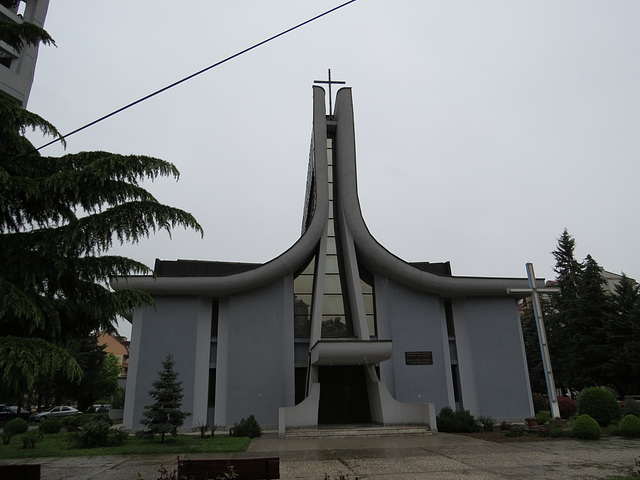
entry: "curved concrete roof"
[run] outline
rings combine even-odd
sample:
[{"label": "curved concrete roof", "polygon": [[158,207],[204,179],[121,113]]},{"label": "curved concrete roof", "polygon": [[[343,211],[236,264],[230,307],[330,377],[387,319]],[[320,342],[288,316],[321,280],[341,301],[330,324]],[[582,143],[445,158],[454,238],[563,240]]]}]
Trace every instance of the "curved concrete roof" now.
[{"label": "curved concrete roof", "polygon": [[[153,295],[184,295],[223,296],[263,286],[302,269],[309,260],[324,231],[328,216],[328,188],[316,188],[316,199],[315,212],[305,232],[297,242],[285,252],[271,261],[252,270],[236,274],[217,277],[165,277],[139,276],[119,277],[111,280],[111,285],[115,290],[126,289],[137,289]],[[314,111],[313,140],[320,142],[321,148],[315,149],[314,173],[316,185],[327,185],[328,178],[325,141],[326,143],[326,115],[324,94],[316,94],[316,86],[314,90],[313,107]]]},{"label": "curved concrete roof", "polygon": [[337,179],[343,215],[356,245],[359,261],[372,272],[416,289],[451,297],[473,295],[507,295],[506,288],[528,288],[528,279],[460,277],[434,275],[415,267],[392,254],[376,241],[369,231],[362,216],[357,191],[355,151],[355,133],[351,92],[351,88],[341,88],[337,94],[335,112],[337,127]]},{"label": "curved concrete roof", "polygon": [[[507,288],[528,288],[527,279],[454,277],[432,274],[415,267],[392,254],[376,241],[370,233],[362,216],[357,193],[355,150],[355,135],[351,89],[343,88],[338,91],[335,108],[337,155],[337,166],[336,179],[342,212],[357,249],[358,259],[370,272],[389,278],[415,289],[450,297],[474,295],[506,295]],[[320,147],[315,150],[314,173],[316,201],[315,212],[305,232],[295,244],[281,255],[267,263],[249,271],[223,276],[197,277],[164,277],[141,276],[119,277],[112,280],[111,284],[114,289],[138,289],[153,295],[178,295],[223,296],[260,287],[302,269],[313,254],[324,232],[327,223],[329,203],[328,192],[328,170],[325,145],[327,128],[324,91],[321,87],[313,87],[314,120],[313,125],[313,139]]]}]

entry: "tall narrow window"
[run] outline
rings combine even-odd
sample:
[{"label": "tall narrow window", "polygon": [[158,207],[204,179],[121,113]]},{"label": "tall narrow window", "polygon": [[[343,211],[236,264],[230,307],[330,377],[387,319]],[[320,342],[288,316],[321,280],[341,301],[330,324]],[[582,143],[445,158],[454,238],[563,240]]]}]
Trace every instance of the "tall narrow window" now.
[{"label": "tall narrow window", "polygon": [[208,403],[208,407],[211,408],[215,407],[216,383],[216,368],[210,368],[209,370]]},{"label": "tall narrow window", "polygon": [[354,337],[354,332],[352,320],[349,308],[348,295],[345,285],[344,276],[344,270],[342,263],[339,238],[337,234],[336,215],[335,208],[337,208],[335,198],[334,169],[335,165],[334,144],[333,138],[329,137],[327,141],[327,158],[329,173],[329,214],[327,230],[327,247],[325,261],[325,272],[322,308],[322,338],[337,338]]},{"label": "tall narrow window", "polygon": [[307,266],[294,280],[294,334],[295,338],[310,338],[311,328],[311,310],[313,293],[315,266],[315,257],[313,257]]},{"label": "tall narrow window", "polygon": [[362,294],[365,312],[369,333],[370,336],[375,337],[377,336],[377,328],[375,310],[374,283],[373,275],[368,272],[361,266],[359,266],[360,280]]},{"label": "tall narrow window", "polygon": [[211,338],[216,339],[218,335],[218,329],[219,307],[219,303],[217,299],[213,299],[212,303],[211,320]]}]

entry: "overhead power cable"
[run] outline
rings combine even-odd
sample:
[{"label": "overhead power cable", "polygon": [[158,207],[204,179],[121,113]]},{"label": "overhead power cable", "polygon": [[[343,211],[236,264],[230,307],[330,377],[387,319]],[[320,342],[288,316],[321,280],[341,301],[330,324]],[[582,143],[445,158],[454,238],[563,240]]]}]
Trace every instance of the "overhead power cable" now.
[{"label": "overhead power cable", "polygon": [[87,124],[53,140],[37,148],[33,151],[38,151],[56,143],[73,135],[136,105],[191,79],[214,68],[267,43],[295,30],[350,4],[357,0],[350,0],[342,4],[286,30],[279,33],[256,44],[188,76],[122,107]]}]

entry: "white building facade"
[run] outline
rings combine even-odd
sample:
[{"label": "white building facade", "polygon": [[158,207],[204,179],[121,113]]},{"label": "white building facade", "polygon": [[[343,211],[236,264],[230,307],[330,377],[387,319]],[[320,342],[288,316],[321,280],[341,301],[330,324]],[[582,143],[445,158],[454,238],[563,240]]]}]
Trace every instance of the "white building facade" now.
[{"label": "white building facade", "polygon": [[183,409],[192,413],[185,426],[206,422],[228,427],[252,413],[262,426],[278,427],[281,434],[292,428],[354,423],[435,425],[435,416],[442,407],[462,408],[497,419],[521,419],[534,415],[516,299],[507,295],[507,288],[528,287],[527,279],[453,277],[448,263],[407,263],[383,248],[370,234],[361,215],[357,194],[354,121],[351,89],[343,88],[338,91],[334,112],[326,112],[324,89],[313,87],[313,129],[301,239],[280,256],[265,264],[156,260],[156,277],[142,276],[113,279],[114,289],[135,288],[152,294],[156,306],[134,311],[124,421],[127,428],[140,429],[144,406],[152,403],[148,393],[166,354],[172,352],[184,389]]},{"label": "white building facade", "polygon": [[[26,107],[34,78],[38,50],[38,46],[26,46],[19,52],[4,42],[0,41],[0,93],[14,100],[22,106]],[[40,27],[44,26],[49,0],[0,0],[0,20],[15,23],[28,22]]]}]

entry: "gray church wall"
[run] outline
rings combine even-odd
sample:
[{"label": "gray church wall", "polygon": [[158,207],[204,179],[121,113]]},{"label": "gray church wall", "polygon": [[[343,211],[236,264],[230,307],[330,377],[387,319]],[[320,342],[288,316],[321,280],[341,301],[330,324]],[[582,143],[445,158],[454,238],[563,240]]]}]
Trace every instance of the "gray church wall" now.
[{"label": "gray church wall", "polygon": [[[380,299],[388,304],[382,313],[377,310],[378,316],[387,315],[386,324],[393,343],[392,363],[394,383],[392,390],[387,381],[383,378],[394,398],[402,402],[427,402],[435,404],[437,411],[444,406],[451,405],[453,401],[453,392],[451,378],[451,368],[444,311],[439,297],[414,290],[396,283],[391,280],[386,280],[387,289]],[[405,352],[432,352],[433,365],[406,365]],[[381,282],[376,282],[376,302],[381,292],[378,288]]]},{"label": "gray church wall", "polygon": [[262,426],[278,426],[278,407],[294,405],[294,381],[293,278],[289,276],[281,280],[260,288],[220,299],[218,339],[216,365],[217,385],[216,389],[215,424],[230,426],[241,419],[253,414]]},{"label": "gray church wall", "polygon": [[[378,339],[387,340],[392,339],[392,336],[389,323],[388,304],[388,288],[389,282],[387,278],[381,277],[376,275],[374,278],[374,288],[375,294],[374,299],[375,303],[377,335]],[[379,364],[380,380],[386,384],[388,390],[392,396],[395,396],[395,382],[393,372],[393,363],[389,360]]]},{"label": "gray church wall", "polygon": [[453,303],[453,311],[462,389],[463,407],[476,416],[482,415],[505,419],[519,419],[533,415],[533,409],[525,353],[517,307],[514,299],[495,297],[467,297],[463,301],[459,300]]},{"label": "gray church wall", "polygon": [[176,370],[182,383],[184,397],[182,406],[183,410],[193,414],[185,420],[185,428],[206,420],[206,395],[208,380],[211,314],[211,299],[198,297],[154,297],[155,307],[148,307],[135,313],[132,331],[132,357],[130,358],[124,419],[125,426],[129,428],[143,428],[139,421],[143,418],[143,408],[154,401],[148,394],[162,367],[162,362],[168,353],[173,353]]}]

